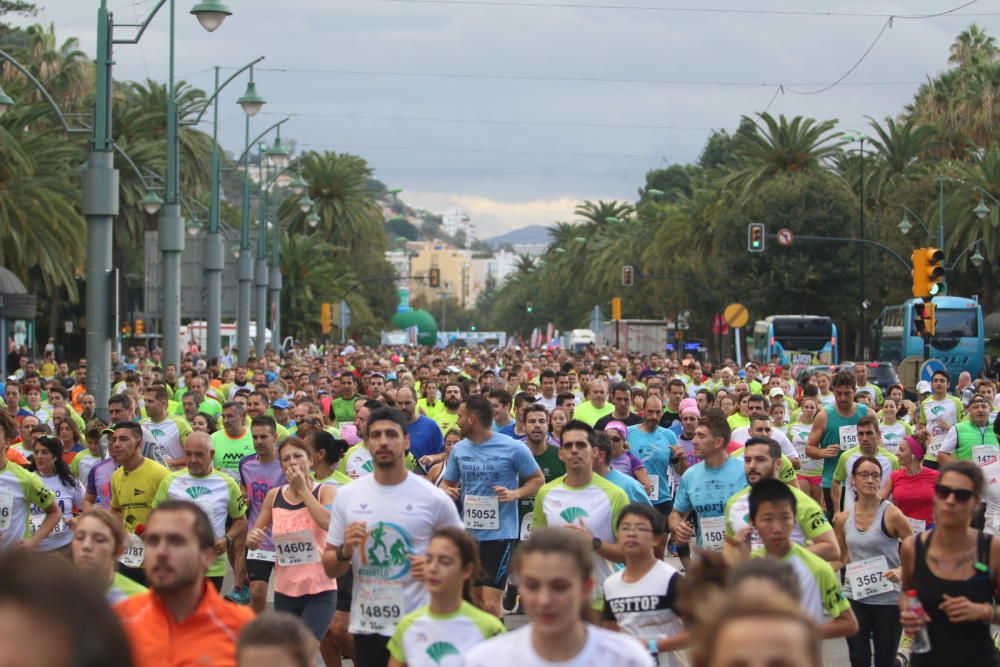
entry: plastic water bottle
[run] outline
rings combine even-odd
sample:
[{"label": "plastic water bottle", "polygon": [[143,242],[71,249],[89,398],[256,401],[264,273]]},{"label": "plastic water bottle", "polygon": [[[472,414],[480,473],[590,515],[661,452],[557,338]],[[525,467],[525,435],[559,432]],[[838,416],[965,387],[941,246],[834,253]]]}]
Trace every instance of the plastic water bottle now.
[{"label": "plastic water bottle", "polygon": [[[912,636],[911,653],[917,654],[922,653],[928,653],[931,649],[931,644],[925,624],[916,634]],[[915,590],[911,589],[906,592],[906,610],[914,612],[923,617],[924,615],[924,610]]]}]

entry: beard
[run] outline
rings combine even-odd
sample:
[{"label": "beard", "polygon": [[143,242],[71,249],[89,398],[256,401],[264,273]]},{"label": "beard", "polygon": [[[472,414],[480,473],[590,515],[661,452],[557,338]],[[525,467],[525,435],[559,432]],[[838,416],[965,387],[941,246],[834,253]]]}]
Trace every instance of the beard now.
[{"label": "beard", "polygon": [[457,410],[461,404],[461,399],[449,399],[445,398],[443,402],[445,406],[448,410]]}]

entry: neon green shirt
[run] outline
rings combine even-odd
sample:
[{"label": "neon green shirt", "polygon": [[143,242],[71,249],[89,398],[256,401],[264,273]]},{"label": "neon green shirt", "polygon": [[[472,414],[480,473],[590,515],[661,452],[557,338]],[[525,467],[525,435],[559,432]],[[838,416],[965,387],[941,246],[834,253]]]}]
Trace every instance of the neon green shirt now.
[{"label": "neon green shirt", "polygon": [[428,606],[424,606],[405,616],[401,619],[388,643],[388,650],[394,658],[410,667],[440,667],[447,656],[456,656],[458,663],[464,653],[480,642],[505,632],[505,627],[499,619],[463,601],[458,610],[451,614],[440,616],[431,613]]}]

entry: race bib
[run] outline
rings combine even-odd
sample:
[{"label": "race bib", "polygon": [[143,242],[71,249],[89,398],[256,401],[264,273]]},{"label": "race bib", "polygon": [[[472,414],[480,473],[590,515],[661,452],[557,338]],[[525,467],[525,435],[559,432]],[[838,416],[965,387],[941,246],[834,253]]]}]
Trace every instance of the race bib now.
[{"label": "race bib", "polygon": [[307,529],[288,533],[272,534],[272,538],[275,548],[276,561],[278,565],[286,567],[303,565],[320,562],[320,555],[315,545],[313,533]]},{"label": "race bib", "polygon": [[660,479],[659,475],[654,474],[649,477],[652,489],[649,493],[649,497],[651,502],[655,504],[659,502],[659,495]]},{"label": "race bib", "polygon": [[391,636],[404,613],[405,606],[404,587],[402,581],[389,581],[367,577],[359,577],[355,581],[353,594],[357,601],[356,609],[352,610],[349,631],[356,634],[379,634],[385,636]]},{"label": "race bib", "polygon": [[257,549],[255,550],[248,550],[246,558],[248,560],[268,562],[275,562],[275,552],[261,549]]},{"label": "race bib", "polygon": [[926,530],[926,521],[907,517],[907,521],[908,521],[912,529],[915,534],[920,534]]},{"label": "race bib", "polygon": [[1000,450],[997,446],[991,445],[980,445],[973,447],[973,459],[978,466],[983,467],[996,462],[1000,456]]},{"label": "race bib", "polygon": [[942,445],[948,429],[943,430],[936,425],[930,429],[931,433],[931,436],[927,452],[927,456],[932,457],[936,459],[938,453]]},{"label": "race bib", "polygon": [[497,496],[486,496],[466,495],[463,500],[464,525],[469,529],[496,530],[500,528],[499,513],[499,501]]},{"label": "race bib", "polygon": [[851,590],[851,598],[855,600],[861,600],[878,594],[891,592],[895,589],[893,583],[884,578],[884,573],[889,569],[887,561],[883,555],[848,563],[846,567],[846,574]]},{"label": "race bib", "polygon": [[2,492],[0,495],[0,530],[6,530],[10,527],[13,513],[14,496],[10,493]]},{"label": "race bib", "polygon": [[718,551],[722,551],[725,540],[725,517],[699,517],[699,521],[701,542],[701,547],[706,550]]},{"label": "race bib", "polygon": [[857,425],[847,425],[839,427],[839,441],[841,450],[846,450],[858,446]]},{"label": "race bib", "polygon": [[[45,520],[47,515],[45,514],[33,514],[29,517],[31,534],[33,535],[38,532]],[[49,534],[49,536],[55,536],[69,530],[68,526],[63,519],[61,519],[55,526]]]},{"label": "race bib", "polygon": [[128,533],[125,537],[123,554],[119,557],[119,562],[127,567],[134,568],[141,568],[144,558],[144,544],[141,537],[132,533]]},{"label": "race bib", "polygon": [[529,512],[521,519],[520,534],[520,540],[525,541],[530,537],[533,524],[533,513]]}]

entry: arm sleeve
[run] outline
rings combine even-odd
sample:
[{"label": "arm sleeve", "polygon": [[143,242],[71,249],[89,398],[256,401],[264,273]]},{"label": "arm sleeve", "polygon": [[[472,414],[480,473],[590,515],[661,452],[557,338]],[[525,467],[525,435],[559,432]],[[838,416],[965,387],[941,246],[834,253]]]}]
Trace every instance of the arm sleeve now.
[{"label": "arm sleeve", "polygon": [[851,605],[844,594],[837,576],[829,566],[823,563],[826,567],[818,571],[817,575],[819,587],[822,592],[823,607],[827,614],[832,618],[836,618],[846,611],[851,609]]},{"label": "arm sleeve", "polygon": [[235,482],[229,476],[225,475],[227,487],[229,490],[229,501],[227,509],[229,517],[233,519],[237,519],[246,515],[246,505],[245,500],[240,489]]},{"label": "arm sleeve", "polygon": [[782,453],[790,459],[798,459],[798,453],[786,435],[779,432],[773,432],[772,437],[781,445]]},{"label": "arm sleeve", "polygon": [[99,465],[93,465],[88,473],[86,483],[86,493],[95,497],[97,496],[96,481],[96,470]]},{"label": "arm sleeve", "polygon": [[682,513],[691,511],[692,507],[691,501],[688,489],[688,485],[690,482],[689,470],[683,474],[675,496],[674,505],[674,510]]},{"label": "arm sleeve", "polygon": [[646,467],[642,460],[636,456],[633,452],[629,451],[625,453],[627,453],[630,463],[631,469],[634,471],[641,470],[645,470]]},{"label": "arm sleeve", "polygon": [[532,516],[533,516],[532,523],[533,528],[547,526],[547,520],[544,511],[544,501],[549,489],[548,484],[544,484],[539,490],[536,495]]},{"label": "arm sleeve", "polygon": [[327,544],[337,547],[342,545],[347,523],[344,514],[345,500],[342,500],[345,494],[339,493],[335,495],[331,511],[327,537]]},{"label": "arm sleeve", "polygon": [[952,426],[944,436],[941,446],[939,451],[948,454],[955,454],[957,447],[957,430],[956,426]]},{"label": "arm sleeve", "polygon": [[392,657],[402,663],[406,663],[406,659],[403,644],[403,636],[408,629],[412,621],[409,617],[404,617],[399,623],[392,636],[387,643],[387,649]]},{"label": "arm sleeve", "polygon": [[169,490],[170,480],[165,479],[160,482],[151,504],[154,508],[166,500],[167,500]]},{"label": "arm sleeve", "polygon": [[612,531],[617,540],[618,529],[617,529],[618,519],[623,509],[629,504],[629,500],[624,491],[617,487],[613,487],[610,491],[612,515],[611,519],[612,525]]},{"label": "arm sleeve", "polygon": [[456,482],[460,481],[460,471],[458,466],[456,453],[453,448],[452,452],[448,457],[443,477],[445,481]]},{"label": "arm sleeve", "polygon": [[819,505],[810,499],[808,503],[799,496],[799,510],[797,519],[804,534],[807,539],[813,539],[821,535],[825,534],[833,529]]},{"label": "arm sleeve", "polygon": [[111,497],[110,502],[111,508],[117,510],[121,511],[121,505],[119,501],[118,494],[118,486],[115,482],[114,473],[111,479],[110,487],[111,491]]},{"label": "arm sleeve", "polygon": [[[515,467],[519,475],[523,478],[529,477],[539,471],[540,469],[531,452],[526,445],[520,444],[515,451],[514,461]],[[451,458],[449,456],[449,464]]]},{"label": "arm sleeve", "polygon": [[448,527],[456,527],[464,530],[464,525],[454,502],[441,490],[440,507],[438,518],[438,522],[435,528]]},{"label": "arm sleeve", "polygon": [[833,480],[841,482],[844,482],[846,478],[846,465],[848,457],[843,455],[841,455],[838,460],[833,476]]}]

